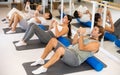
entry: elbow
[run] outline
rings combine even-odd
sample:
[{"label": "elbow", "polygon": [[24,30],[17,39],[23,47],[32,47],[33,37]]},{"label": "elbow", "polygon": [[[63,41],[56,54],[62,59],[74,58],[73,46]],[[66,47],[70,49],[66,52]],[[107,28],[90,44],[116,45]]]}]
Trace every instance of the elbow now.
[{"label": "elbow", "polygon": [[114,31],[114,29],[110,31],[113,33]]},{"label": "elbow", "polygon": [[56,34],[56,37],[60,37],[60,35]]},{"label": "elbow", "polygon": [[85,48],[80,46],[79,49],[81,50],[85,50],[83,49]]},{"label": "elbow", "polygon": [[112,29],[108,32],[113,33],[114,31],[114,29]]}]

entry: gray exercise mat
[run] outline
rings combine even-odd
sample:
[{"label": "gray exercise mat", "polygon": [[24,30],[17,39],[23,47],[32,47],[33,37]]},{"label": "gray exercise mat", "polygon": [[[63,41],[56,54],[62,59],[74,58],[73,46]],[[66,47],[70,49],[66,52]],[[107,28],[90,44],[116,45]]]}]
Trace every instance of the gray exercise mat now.
[{"label": "gray exercise mat", "polygon": [[[79,66],[75,67],[71,67],[65,64],[60,60],[59,61],[50,67],[46,73],[39,74],[42,75],[64,75],[65,74],[78,72],[83,71],[91,70],[94,69],[90,67],[92,66],[90,66],[85,62]],[[33,62],[26,62],[28,63],[23,63],[23,67],[24,67],[27,74],[28,75],[33,75],[32,72],[34,70],[41,66],[42,65],[38,65],[34,67],[32,67],[29,65]],[[46,62],[47,62],[47,61],[46,60]],[[106,68],[106,65],[105,66]]]},{"label": "gray exercise mat", "polygon": [[12,42],[14,43],[14,44],[16,48],[16,50],[20,51],[25,50],[27,50],[39,48],[43,48],[47,45],[43,43],[39,43],[41,42],[37,39],[35,40],[31,40],[27,42],[27,45],[21,46],[16,46],[15,43],[19,42],[17,41]]},{"label": "gray exercise mat", "polygon": [[[16,30],[16,32],[11,34],[20,33],[24,33],[26,31],[24,30],[19,27],[17,27]],[[4,34],[6,34],[6,32],[7,32],[12,29],[8,28],[3,28]]]},{"label": "gray exercise mat", "polygon": [[116,52],[120,54],[120,50],[119,50]]}]

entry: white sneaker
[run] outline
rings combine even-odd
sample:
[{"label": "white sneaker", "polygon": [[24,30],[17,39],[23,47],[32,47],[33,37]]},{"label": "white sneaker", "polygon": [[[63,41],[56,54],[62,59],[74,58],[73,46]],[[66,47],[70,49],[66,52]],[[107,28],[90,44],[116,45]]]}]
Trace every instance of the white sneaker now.
[{"label": "white sneaker", "polygon": [[43,73],[47,71],[47,70],[48,69],[43,66],[42,66],[37,69],[32,71],[33,74],[39,74]]},{"label": "white sneaker", "polygon": [[41,59],[36,60],[35,62],[31,64],[31,66],[35,66],[39,64],[42,65],[46,62],[44,60],[40,58]]},{"label": "white sneaker", "polygon": [[28,44],[22,41],[20,41],[14,44],[17,46],[21,46],[26,45]]},{"label": "white sneaker", "polygon": [[15,31],[13,31],[11,30],[5,33],[10,34],[17,32]]}]

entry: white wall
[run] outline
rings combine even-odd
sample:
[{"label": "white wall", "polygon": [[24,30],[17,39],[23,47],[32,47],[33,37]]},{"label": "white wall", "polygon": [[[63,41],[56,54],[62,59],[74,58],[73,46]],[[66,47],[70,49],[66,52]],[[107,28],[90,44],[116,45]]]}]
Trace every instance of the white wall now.
[{"label": "white wall", "polygon": [[115,3],[120,3],[120,0],[114,0]]}]

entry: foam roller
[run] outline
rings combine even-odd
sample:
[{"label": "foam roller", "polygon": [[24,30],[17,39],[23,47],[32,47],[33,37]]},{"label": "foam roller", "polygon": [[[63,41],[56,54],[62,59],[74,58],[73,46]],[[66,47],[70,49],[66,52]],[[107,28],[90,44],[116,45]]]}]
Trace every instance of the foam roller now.
[{"label": "foam roller", "polygon": [[46,27],[41,24],[37,26],[40,26],[38,27],[44,30],[46,30]]},{"label": "foam roller", "polygon": [[101,71],[104,67],[104,65],[100,60],[93,56],[91,57],[89,57],[86,61],[89,65],[97,71]]},{"label": "foam roller", "polygon": [[65,37],[62,37],[62,36],[58,38],[58,42],[59,40],[64,46],[68,47],[71,43],[70,39],[69,39]]},{"label": "foam roller", "polygon": [[120,48],[120,40],[115,40],[115,45]]},{"label": "foam roller", "polygon": [[118,39],[117,38],[115,35],[114,35],[108,32],[105,32],[104,37],[104,38],[113,42]]},{"label": "foam roller", "polygon": [[76,19],[78,22],[79,23],[84,25],[88,27],[91,27],[91,21],[85,22],[81,22],[79,18],[76,18]]}]

